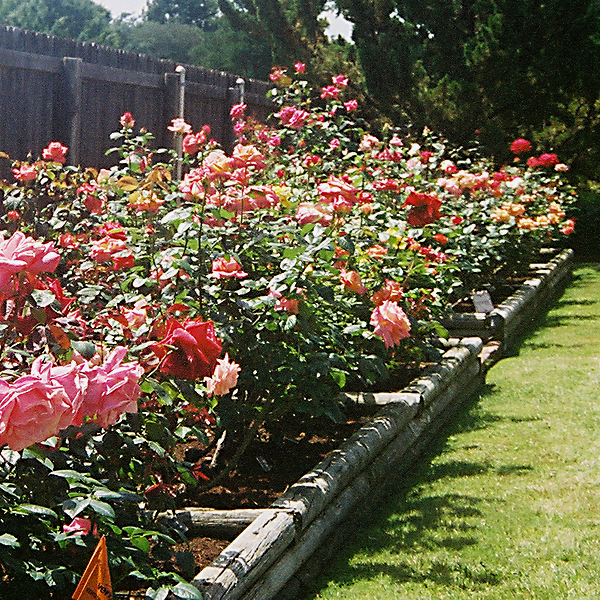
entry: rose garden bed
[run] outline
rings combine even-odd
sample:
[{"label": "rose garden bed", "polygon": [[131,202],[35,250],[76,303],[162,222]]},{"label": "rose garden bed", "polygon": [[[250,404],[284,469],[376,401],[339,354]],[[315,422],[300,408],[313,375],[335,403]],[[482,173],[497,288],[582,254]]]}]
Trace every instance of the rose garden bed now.
[{"label": "rose garden bed", "polygon": [[[318,556],[325,537],[343,530],[344,516],[410,461],[455,407],[481,384],[487,366],[503,353],[568,272],[570,255],[536,259],[539,248],[557,243],[574,229],[568,214],[576,198],[556,154],[533,155],[531,143],[517,139],[512,148],[518,159],[501,167],[456,147],[428,130],[403,140],[391,124],[372,131],[352,114],[356,110],[346,76],[338,75],[315,95],[297,67],[293,78],[275,69],[271,96],[278,109],[267,126],[251,119],[242,103],[231,108],[238,141],[230,155],[218,147],[204,127],[173,118],[174,150],[153,148],[153,136],[127,112],[113,138],[115,165],[102,171],[66,164],[68,149],[59,142],[49,143],[39,160],[12,161],[13,182],[0,182],[0,497],[0,595],[28,600],[53,599],[71,594],[100,535],[105,537],[115,590],[147,588],[147,597],[212,598],[268,598]],[[487,289],[495,304],[472,314],[463,299],[493,281]],[[202,527],[230,539],[189,540]],[[164,513],[189,508],[179,522]],[[209,564],[198,572],[193,552]]]},{"label": "rose garden bed", "polygon": [[337,424],[328,419],[288,421],[252,447],[247,457],[226,484],[198,498],[186,509],[163,515],[170,525],[185,529],[190,540],[182,548],[194,555],[196,574],[193,581],[207,600],[294,598],[304,582],[315,576],[345,537],[356,529],[355,515],[367,510],[393,486],[419,457],[439,429],[484,382],[487,369],[505,353],[510,352],[528,324],[542,312],[568,281],[573,266],[573,251],[548,251],[542,255],[549,262],[532,264],[529,273],[508,297],[496,296],[498,300],[486,321],[477,313],[458,313],[454,331],[451,318],[446,324],[452,335],[463,332],[467,321],[480,333],[480,337],[452,337],[454,347],[447,352],[439,364],[431,366],[397,393],[349,394],[345,399],[347,421]]}]

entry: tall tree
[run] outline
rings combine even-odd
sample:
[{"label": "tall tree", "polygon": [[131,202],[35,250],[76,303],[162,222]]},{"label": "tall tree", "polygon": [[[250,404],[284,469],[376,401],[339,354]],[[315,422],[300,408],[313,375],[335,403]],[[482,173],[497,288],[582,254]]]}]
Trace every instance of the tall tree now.
[{"label": "tall tree", "polygon": [[0,0],[0,24],[9,25],[56,36],[86,41],[111,42],[112,32],[110,26],[111,16],[109,11],[89,0]]}]

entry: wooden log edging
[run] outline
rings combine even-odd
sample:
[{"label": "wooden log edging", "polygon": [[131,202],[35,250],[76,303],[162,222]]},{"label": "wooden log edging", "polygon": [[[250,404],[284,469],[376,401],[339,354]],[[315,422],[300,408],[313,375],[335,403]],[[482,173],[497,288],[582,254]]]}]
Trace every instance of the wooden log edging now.
[{"label": "wooden log edging", "polygon": [[272,599],[320,544],[357,504],[369,497],[407,455],[427,430],[445,420],[445,408],[467,389],[471,393],[482,384],[479,354],[483,345],[479,338],[466,339],[445,353],[440,364],[435,366],[380,410],[375,417],[295,484],[233,541],[218,558],[195,577],[193,582],[207,600]]},{"label": "wooden log edging", "polygon": [[552,259],[542,268],[537,269],[536,277],[525,281],[518,291],[490,313],[490,317],[502,320],[501,334],[500,340],[503,346],[503,352],[509,352],[524,330],[539,313],[541,309],[568,279],[573,267],[574,253],[573,249],[565,249]]},{"label": "wooden log edging", "polygon": [[494,317],[501,339],[484,344],[480,336],[456,340],[456,346],[447,351],[440,362],[398,393],[364,395],[367,402],[384,405],[374,418],[296,483],[269,508],[261,510],[257,516],[211,565],[202,570],[192,581],[206,600],[292,600],[296,590],[313,577],[341,537],[355,526],[351,515],[369,505],[404,474],[429,445],[439,430],[482,385],[488,368],[502,356],[505,347],[516,339],[526,323],[532,320],[568,279],[572,269],[574,252],[566,249],[536,271],[536,277],[524,283],[517,293],[495,309]]}]

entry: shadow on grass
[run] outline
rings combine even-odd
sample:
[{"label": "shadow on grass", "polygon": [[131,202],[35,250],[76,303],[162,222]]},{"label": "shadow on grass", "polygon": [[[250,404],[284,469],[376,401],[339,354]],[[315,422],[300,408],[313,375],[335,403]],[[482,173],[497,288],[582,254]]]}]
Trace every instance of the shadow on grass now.
[{"label": "shadow on grass", "polygon": [[[474,395],[463,407],[439,432],[435,440],[389,496],[373,510],[361,529],[354,531],[352,539],[337,555],[337,570],[316,581],[310,590],[314,595],[327,581],[342,586],[375,579],[380,576],[388,577],[396,584],[429,582],[436,585],[491,586],[501,583],[502,575],[487,566],[463,564],[453,553],[477,544],[483,514],[481,506],[500,503],[504,500],[454,493],[426,495],[423,490],[424,485],[435,481],[482,475],[491,471],[503,475],[523,474],[533,468],[527,465],[492,465],[479,462],[446,459],[440,462],[433,460],[449,449],[450,438],[460,433],[487,428],[500,421],[514,421],[537,420],[501,416],[486,411],[479,404],[481,396],[497,393],[494,386],[487,385],[480,395]],[[414,558],[425,551],[433,553],[424,567]]]}]

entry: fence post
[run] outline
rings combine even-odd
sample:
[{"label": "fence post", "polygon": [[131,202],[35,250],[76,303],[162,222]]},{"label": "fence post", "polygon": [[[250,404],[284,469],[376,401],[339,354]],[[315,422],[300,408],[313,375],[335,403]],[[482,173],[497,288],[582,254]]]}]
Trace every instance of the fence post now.
[{"label": "fence post", "polygon": [[64,88],[63,113],[65,117],[66,140],[65,141],[69,148],[69,162],[74,165],[79,165],[81,158],[80,152],[81,148],[81,126],[82,104],[82,67],[83,61],[81,58],[63,57]]}]

